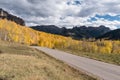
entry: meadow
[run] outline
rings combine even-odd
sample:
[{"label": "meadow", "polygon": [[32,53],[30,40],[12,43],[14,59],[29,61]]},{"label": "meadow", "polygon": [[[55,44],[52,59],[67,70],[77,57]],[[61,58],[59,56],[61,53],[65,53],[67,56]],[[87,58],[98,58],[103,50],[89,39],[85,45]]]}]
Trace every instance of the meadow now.
[{"label": "meadow", "polygon": [[0,42],[0,80],[97,80],[93,78],[84,74],[84,73],[78,71],[70,67],[66,64],[51,57],[42,52],[25,45],[20,44],[11,42],[1,41]]},{"label": "meadow", "polygon": [[69,46],[63,48],[61,47],[56,48],[70,53],[73,54],[80,56],[81,56],[97,60],[105,62],[114,64],[119,65],[120,65],[120,41],[103,40],[92,41],[85,40],[87,41],[80,41],[76,44],[75,44],[71,42],[69,45]]},{"label": "meadow", "polygon": [[106,62],[115,64],[120,65],[120,41],[118,40],[113,41],[111,40],[98,40],[92,39],[84,40],[86,39],[80,40],[73,40],[73,39],[69,37],[65,37],[58,35],[51,34],[39,31],[34,30],[28,27],[19,25],[14,22],[6,20],[7,19],[1,19],[0,22],[0,39],[5,41],[12,42],[16,42],[22,44],[34,46],[39,46],[51,48],[56,49],[54,48],[63,50],[68,51],[73,54],[75,54],[81,56],[87,57],[98,60]]}]

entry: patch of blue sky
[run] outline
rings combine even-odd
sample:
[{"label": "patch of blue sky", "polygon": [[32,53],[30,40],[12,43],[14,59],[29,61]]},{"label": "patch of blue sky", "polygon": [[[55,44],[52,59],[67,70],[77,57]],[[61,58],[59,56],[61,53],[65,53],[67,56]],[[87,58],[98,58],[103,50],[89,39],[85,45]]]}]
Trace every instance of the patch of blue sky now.
[{"label": "patch of blue sky", "polygon": [[116,27],[120,29],[120,25],[116,25]]},{"label": "patch of blue sky", "polygon": [[76,0],[70,1],[70,0],[66,3],[69,5],[81,5],[81,1],[80,0]]},{"label": "patch of blue sky", "polygon": [[94,17],[101,18],[111,21],[115,21],[114,20],[120,21],[120,15],[118,15],[112,16],[107,14],[105,15],[97,15]]},{"label": "patch of blue sky", "polygon": [[108,14],[104,15],[100,15],[96,14],[95,16],[90,18],[91,19],[88,19],[89,22],[96,21],[98,20],[96,19],[102,19],[100,18],[110,21],[116,21],[114,20],[120,21],[120,15],[118,15],[112,16]]},{"label": "patch of blue sky", "polygon": [[98,20],[94,17],[92,17],[86,21],[90,22],[96,21]]}]

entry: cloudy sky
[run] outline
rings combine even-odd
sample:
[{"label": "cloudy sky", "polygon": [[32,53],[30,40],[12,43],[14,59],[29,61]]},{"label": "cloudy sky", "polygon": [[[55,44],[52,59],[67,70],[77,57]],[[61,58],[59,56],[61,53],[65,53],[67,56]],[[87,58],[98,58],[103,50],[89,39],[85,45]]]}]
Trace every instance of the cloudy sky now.
[{"label": "cloudy sky", "polygon": [[0,0],[0,7],[10,12],[11,13],[23,18],[26,22],[26,25],[30,26],[31,25],[47,25],[51,24],[56,25],[66,25],[69,27],[71,27],[71,25],[78,25],[95,26],[104,25],[111,28],[111,29],[120,28],[120,0]]}]

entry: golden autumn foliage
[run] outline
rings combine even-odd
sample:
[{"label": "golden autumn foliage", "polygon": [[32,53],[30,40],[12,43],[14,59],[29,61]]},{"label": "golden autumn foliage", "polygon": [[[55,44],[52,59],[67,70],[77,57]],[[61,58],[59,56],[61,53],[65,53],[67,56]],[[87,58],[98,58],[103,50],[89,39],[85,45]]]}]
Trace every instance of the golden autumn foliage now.
[{"label": "golden autumn foliage", "polygon": [[22,43],[30,45],[36,45],[46,47],[52,48],[62,46],[60,47],[65,47],[66,44],[68,40],[72,40],[71,38],[67,38],[62,36],[55,35],[42,32],[36,31],[32,29],[25,26],[22,26],[15,23],[7,20],[5,19],[3,20],[2,18],[0,21],[0,38],[3,40],[11,41],[16,42]]},{"label": "golden autumn foliage", "polygon": [[68,46],[67,49],[77,50],[78,51],[83,52],[96,53],[110,53],[108,54],[113,53],[120,53],[120,41],[116,41],[104,40],[98,41],[100,40],[96,41],[79,41],[78,44]]},{"label": "golden autumn foliage", "polygon": [[9,41],[15,42],[22,43],[30,45],[36,45],[44,47],[55,48],[66,48],[71,49],[78,50],[82,52],[99,53],[120,53],[120,41],[112,41],[108,40],[110,41],[105,40],[105,41],[103,40],[99,41],[101,40],[95,41],[87,41],[83,40],[83,41],[72,40],[72,39],[68,37],[64,37],[59,35],[55,35],[43,32],[40,32],[32,29],[25,26],[21,26],[13,22],[9,21],[5,19],[1,19],[0,22],[0,39],[4,40]]}]

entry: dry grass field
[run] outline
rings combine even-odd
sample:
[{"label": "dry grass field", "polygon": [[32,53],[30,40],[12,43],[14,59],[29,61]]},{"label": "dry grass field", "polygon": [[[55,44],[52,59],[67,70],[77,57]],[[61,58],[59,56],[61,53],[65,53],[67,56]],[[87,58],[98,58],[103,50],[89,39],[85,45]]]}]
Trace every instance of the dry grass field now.
[{"label": "dry grass field", "polygon": [[70,67],[64,63],[53,58],[47,55],[46,54],[35,49],[33,49],[28,46],[20,44],[15,43],[11,43],[2,41],[0,41],[0,80],[97,80],[84,74]]}]

